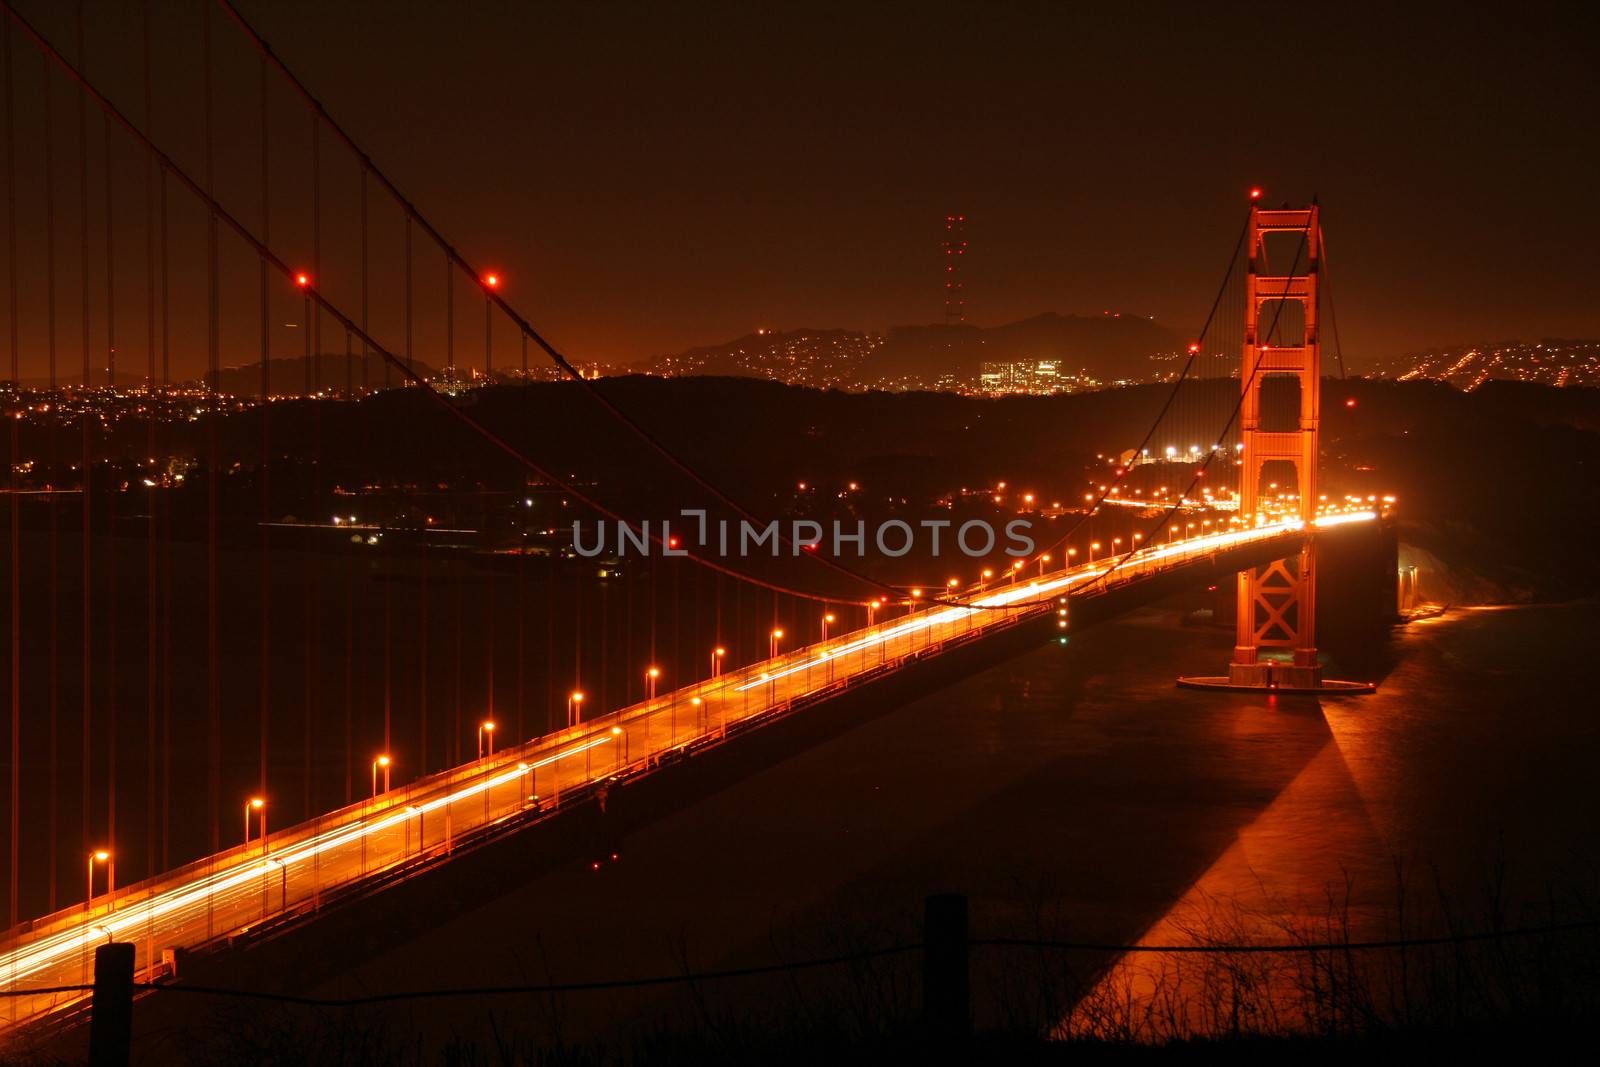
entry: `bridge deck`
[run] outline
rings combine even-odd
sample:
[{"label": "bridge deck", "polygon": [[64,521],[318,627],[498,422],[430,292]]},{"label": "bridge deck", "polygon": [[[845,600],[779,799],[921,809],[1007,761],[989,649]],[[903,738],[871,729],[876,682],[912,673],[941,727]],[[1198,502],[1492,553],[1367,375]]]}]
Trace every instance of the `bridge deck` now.
[{"label": "bridge deck", "polygon": [[[721,737],[734,728],[894,669],[904,661],[1056,611],[1066,597],[1105,587],[1095,579],[1121,584],[1173,571],[1223,551],[1282,542],[1287,548],[1305,535],[1297,522],[1211,535],[1144,550],[1113,568],[1107,559],[948,598],[963,603],[935,605],[760,662],[427,777],[274,834],[264,848],[260,841],[225,851],[83,905],[34,920],[10,931],[0,945],[0,990],[13,992],[0,1007],[0,1025],[15,1026],[64,1010],[83,998],[80,992],[26,994],[27,990],[86,984],[91,980],[93,948],[109,939],[134,942],[138,967],[146,976],[159,977],[162,949],[204,946],[321,906],[328,898],[449,850],[459,841],[512,819],[538,817],[620,775],[645,771],[665,754]],[[1323,518],[1319,526],[1376,519],[1370,511]]]}]

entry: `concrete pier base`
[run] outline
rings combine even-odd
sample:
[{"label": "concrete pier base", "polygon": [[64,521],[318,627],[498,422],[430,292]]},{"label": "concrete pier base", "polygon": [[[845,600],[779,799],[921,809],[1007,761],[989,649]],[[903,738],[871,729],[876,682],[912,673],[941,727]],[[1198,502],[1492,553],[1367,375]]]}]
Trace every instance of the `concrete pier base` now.
[{"label": "concrete pier base", "polygon": [[[1371,693],[1376,691],[1376,683],[1322,679],[1320,668],[1297,667],[1293,665],[1260,663],[1251,665],[1230,665],[1230,676],[1190,676],[1177,679],[1177,686],[1190,689],[1213,690],[1249,691],[1277,694],[1338,696]],[[1241,666],[1251,668],[1235,677],[1233,670]],[[1257,668],[1265,668],[1265,677],[1258,673]]]}]

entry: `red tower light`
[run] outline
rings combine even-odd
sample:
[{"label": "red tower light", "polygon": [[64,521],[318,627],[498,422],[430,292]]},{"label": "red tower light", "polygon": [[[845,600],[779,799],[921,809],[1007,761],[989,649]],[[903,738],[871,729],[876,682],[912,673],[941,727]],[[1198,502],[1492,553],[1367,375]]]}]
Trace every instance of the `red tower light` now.
[{"label": "red tower light", "polygon": [[1348,408],[1355,408],[1357,405],[1357,401],[1355,397],[1346,398],[1345,405]]},{"label": "red tower light", "polygon": [[483,281],[485,286],[490,289],[496,289],[500,286],[501,280],[497,274],[493,273],[489,273],[484,276]]},{"label": "red tower light", "polygon": [[1259,187],[1252,187],[1249,192],[1249,197],[1252,201],[1256,201],[1260,199],[1262,195],[1262,189]]},{"label": "red tower light", "polygon": [[308,273],[301,272],[296,274],[294,280],[297,287],[306,288],[310,287],[311,279]]},{"label": "red tower light", "polygon": [[1188,353],[1192,355],[1194,354],[1198,354],[1201,348],[1200,344],[1197,342],[1191,342],[1187,348]]}]

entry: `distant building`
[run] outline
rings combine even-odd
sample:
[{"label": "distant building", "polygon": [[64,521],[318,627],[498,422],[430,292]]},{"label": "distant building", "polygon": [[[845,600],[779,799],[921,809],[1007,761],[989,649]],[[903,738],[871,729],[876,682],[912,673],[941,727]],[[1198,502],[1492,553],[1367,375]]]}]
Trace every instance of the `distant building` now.
[{"label": "distant building", "polygon": [[1076,392],[1101,387],[1100,381],[1082,373],[1064,373],[1056,360],[1020,360],[1001,362],[985,362],[981,364],[978,393],[992,396],[1017,395],[1045,395]]}]

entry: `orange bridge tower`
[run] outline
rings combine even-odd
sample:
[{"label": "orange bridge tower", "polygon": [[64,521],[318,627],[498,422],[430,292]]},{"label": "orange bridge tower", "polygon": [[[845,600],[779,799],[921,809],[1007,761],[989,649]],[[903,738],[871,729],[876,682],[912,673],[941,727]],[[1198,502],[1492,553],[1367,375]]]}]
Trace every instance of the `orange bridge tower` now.
[{"label": "orange bridge tower", "polygon": [[[1264,478],[1295,487],[1299,519],[1309,525],[1314,520],[1318,493],[1320,400],[1320,353],[1318,311],[1320,243],[1319,207],[1315,203],[1303,209],[1252,209],[1247,240],[1249,254],[1242,361],[1240,421],[1242,437],[1238,515],[1246,524],[1255,520]],[[1236,642],[1229,670],[1230,685],[1316,690],[1322,683],[1315,636],[1316,562],[1314,545],[1308,536],[1298,556],[1239,573]],[[1277,425],[1263,425],[1262,389],[1269,378],[1296,378],[1299,388],[1298,416],[1291,427],[1287,418]],[[1292,649],[1291,663],[1262,660],[1262,649]],[[1278,262],[1289,259],[1288,273],[1273,273],[1269,246]],[[1277,343],[1300,324],[1298,343]]]}]

